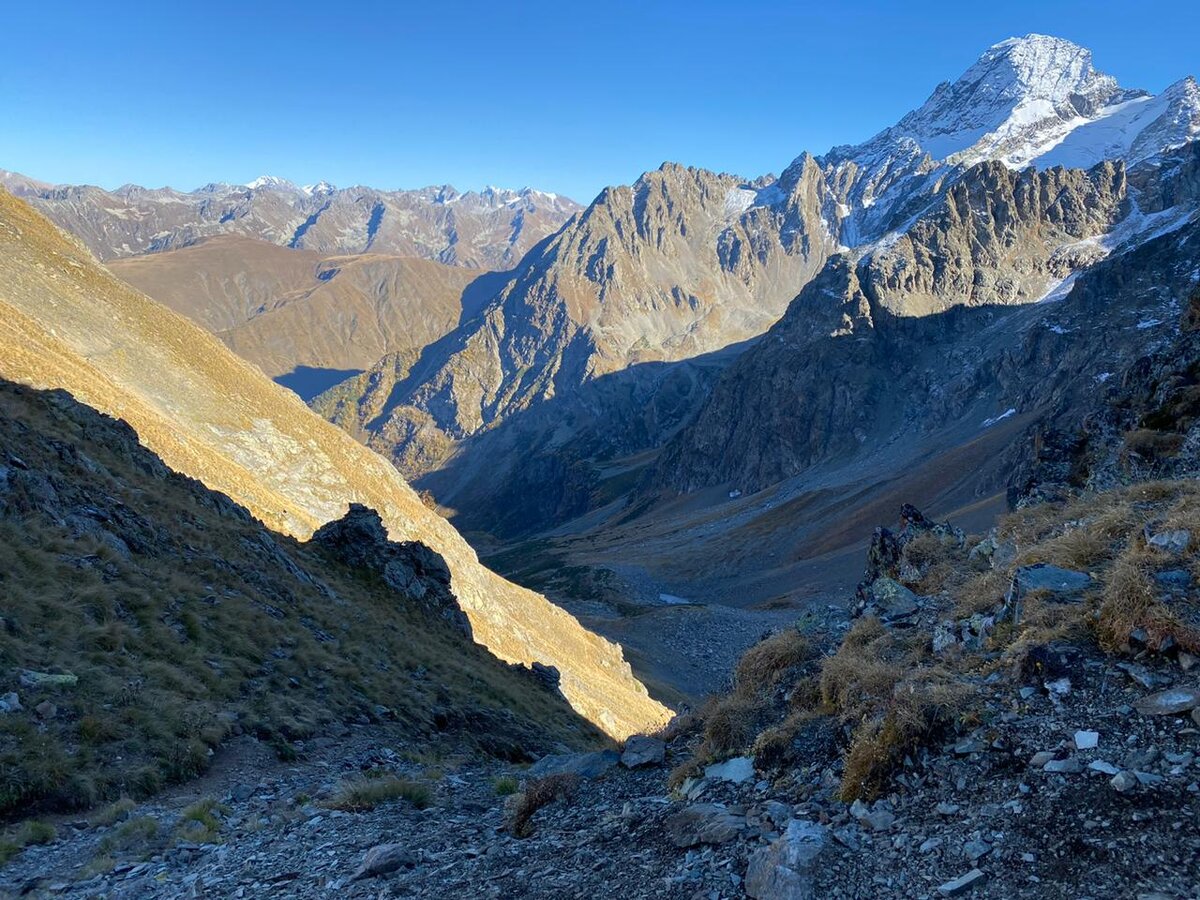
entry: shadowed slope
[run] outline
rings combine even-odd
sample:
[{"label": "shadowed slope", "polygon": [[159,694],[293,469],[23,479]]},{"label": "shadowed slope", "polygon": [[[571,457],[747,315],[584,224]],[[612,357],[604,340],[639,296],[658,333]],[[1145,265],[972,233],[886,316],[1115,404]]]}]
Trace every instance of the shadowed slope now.
[{"label": "shadowed slope", "polygon": [[272,528],[303,538],[357,500],[380,511],[394,540],[421,540],[445,557],[452,571],[454,591],[469,616],[477,639],[505,661],[541,662],[560,668],[564,693],[578,711],[616,737],[654,727],[668,714],[633,676],[618,647],[584,630],[576,620],[538,595],[509,583],[480,565],[473,551],[449,524],[426,508],[389,464],[310,412],[296,396],[276,385],[202,329],[148,299],[96,264],[90,254],[18,199],[0,195],[0,376],[37,387],[65,387],[87,404],[129,421],[146,445],[174,469],[190,474],[245,505]]}]

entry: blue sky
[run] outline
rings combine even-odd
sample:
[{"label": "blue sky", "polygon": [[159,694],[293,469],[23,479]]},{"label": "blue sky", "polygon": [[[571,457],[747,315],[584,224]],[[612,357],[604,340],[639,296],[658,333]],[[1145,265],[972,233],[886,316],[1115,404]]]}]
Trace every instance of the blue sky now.
[{"label": "blue sky", "polygon": [[1200,74],[1200,5],[1195,0],[1109,4],[1101,2],[905,3],[652,2],[530,3],[182,2],[10,2],[4,12],[6,39],[0,66],[0,166],[51,181],[115,186],[127,182],[189,189],[210,181],[244,182],[266,172],[304,183],[320,180],[392,188],[447,183],[463,188],[530,185],[588,201],[606,184],[627,183],[666,159],[751,176],[782,169],[796,155],[866,138],[924,100],[938,82],[959,75],[990,43],[1031,30],[1065,37],[1094,49],[1096,65],[1128,85],[1157,91],[1186,74]]}]

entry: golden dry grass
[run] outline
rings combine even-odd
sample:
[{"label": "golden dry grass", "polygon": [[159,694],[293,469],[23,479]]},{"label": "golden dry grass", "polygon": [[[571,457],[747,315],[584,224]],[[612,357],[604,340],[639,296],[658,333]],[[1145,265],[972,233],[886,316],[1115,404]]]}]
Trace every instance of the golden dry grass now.
[{"label": "golden dry grass", "polygon": [[528,837],[532,832],[532,819],[536,812],[553,802],[568,800],[578,787],[579,777],[571,774],[556,774],[532,780],[527,784],[524,791],[517,797],[507,826],[514,836],[521,838]]}]

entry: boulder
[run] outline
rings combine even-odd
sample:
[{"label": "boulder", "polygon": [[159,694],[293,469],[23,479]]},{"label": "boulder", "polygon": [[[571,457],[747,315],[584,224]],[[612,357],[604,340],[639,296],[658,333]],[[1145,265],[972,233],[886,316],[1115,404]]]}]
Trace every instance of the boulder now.
[{"label": "boulder", "polygon": [[551,775],[567,774],[590,779],[599,777],[614,767],[620,759],[620,754],[613,750],[605,750],[587,753],[555,754],[542,757],[527,770],[528,777],[539,778]]},{"label": "boulder", "polygon": [[752,758],[746,757],[735,757],[720,763],[710,765],[705,768],[705,777],[712,780],[721,780],[739,784],[754,778],[755,774]]},{"label": "boulder", "polygon": [[1144,698],[1136,704],[1135,708],[1144,715],[1168,715],[1185,713],[1200,706],[1200,690],[1193,688],[1177,687],[1155,693]]},{"label": "boulder", "polygon": [[652,737],[641,735],[636,735],[628,739],[623,749],[620,761],[625,767],[630,768],[661,764],[665,758],[665,743],[661,740]]},{"label": "boulder", "polygon": [[9,692],[0,697],[0,714],[5,714],[20,711],[22,707],[19,696],[16,692]]},{"label": "boulder", "polygon": [[815,896],[813,874],[822,853],[829,844],[827,830],[819,824],[803,820],[795,819],[789,822],[784,834],[767,847],[758,849],[751,855],[744,883],[746,895],[757,900],[804,900]]},{"label": "boulder", "polygon": [[704,844],[720,844],[735,839],[746,826],[745,817],[719,804],[705,803],[689,806],[668,817],[664,823],[669,838],[676,847],[687,848]]},{"label": "boulder", "polygon": [[1186,551],[1191,541],[1190,531],[1186,529],[1177,529],[1146,534],[1146,543],[1151,548],[1172,555],[1180,555]]},{"label": "boulder", "polygon": [[1093,584],[1092,578],[1087,574],[1044,563],[1018,567],[1013,574],[1008,592],[1005,598],[1004,617],[1016,624],[1020,621],[1020,604],[1027,595],[1035,592],[1048,595],[1052,600],[1063,603],[1077,601]]},{"label": "boulder", "polygon": [[359,867],[351,876],[351,881],[376,877],[394,872],[402,868],[414,865],[417,861],[415,855],[403,845],[395,843],[373,846],[367,853]]}]

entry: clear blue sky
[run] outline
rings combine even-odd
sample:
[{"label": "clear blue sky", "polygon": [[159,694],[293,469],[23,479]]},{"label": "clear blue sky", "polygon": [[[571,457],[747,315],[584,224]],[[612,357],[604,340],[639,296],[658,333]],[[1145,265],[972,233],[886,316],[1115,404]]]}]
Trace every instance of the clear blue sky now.
[{"label": "clear blue sky", "polygon": [[391,188],[450,183],[460,188],[531,185],[588,201],[606,184],[627,183],[667,159],[751,176],[779,170],[801,152],[864,139],[923,101],[938,82],[956,76],[995,40],[1033,31],[1059,35],[1094,49],[1096,65],[1125,84],[1157,91],[1186,74],[1200,74],[1200,2],[975,2],[837,3],[677,0],[670,2],[359,2],[72,2],[11,0],[2,16],[7,38],[0,60],[0,166],[52,181],[116,186],[124,182],[192,188],[209,181],[245,182],[265,172],[303,183],[320,180]]}]

